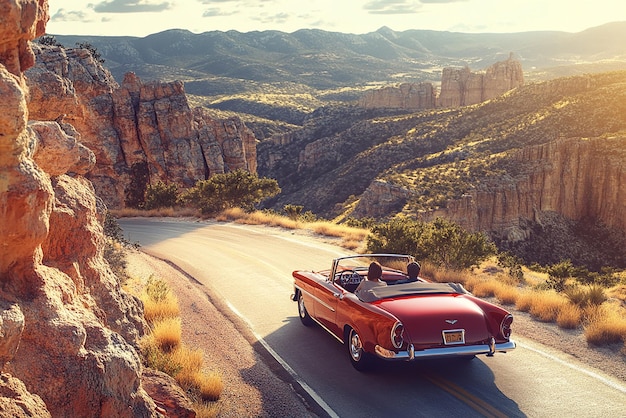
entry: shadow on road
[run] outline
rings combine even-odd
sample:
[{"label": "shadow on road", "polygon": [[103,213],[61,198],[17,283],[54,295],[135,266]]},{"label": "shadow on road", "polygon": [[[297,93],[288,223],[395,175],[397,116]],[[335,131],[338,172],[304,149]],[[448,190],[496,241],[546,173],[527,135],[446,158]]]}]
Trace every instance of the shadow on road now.
[{"label": "shadow on road", "polygon": [[[352,368],[345,347],[319,326],[303,327],[297,315],[285,319],[284,327],[265,337],[265,341],[294,369],[297,378],[301,379],[326,401],[340,417],[363,417],[474,416],[493,416],[526,417],[516,403],[501,392],[495,381],[495,375],[489,365],[489,358],[482,356],[472,360],[460,359],[419,360],[412,362],[392,362],[378,361],[368,373],[359,372]],[[257,342],[255,349],[259,352],[268,354],[262,344]]]}]

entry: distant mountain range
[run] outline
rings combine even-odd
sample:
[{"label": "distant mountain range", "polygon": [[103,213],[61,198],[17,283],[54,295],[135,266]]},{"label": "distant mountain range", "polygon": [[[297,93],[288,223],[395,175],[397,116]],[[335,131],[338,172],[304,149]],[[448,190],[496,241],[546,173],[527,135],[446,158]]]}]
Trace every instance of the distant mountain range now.
[{"label": "distant mountain range", "polygon": [[576,33],[554,31],[474,34],[424,30],[410,30],[399,32],[383,27],[374,32],[358,35],[308,29],[289,33],[274,31],[253,32],[213,31],[197,34],[184,30],[170,30],[144,37],[54,36],[65,47],[72,47],[78,42],[88,42],[96,48],[117,80],[121,82],[124,72],[133,71],[144,80],[159,79],[165,81],[176,79],[185,81],[187,93],[209,96],[262,89],[263,84],[287,84],[303,92],[307,89],[328,90],[344,87],[398,82],[439,81],[442,67],[467,67],[480,70],[513,54],[522,64],[529,78],[544,79],[585,72],[596,72],[626,68],[626,22],[615,22]]}]

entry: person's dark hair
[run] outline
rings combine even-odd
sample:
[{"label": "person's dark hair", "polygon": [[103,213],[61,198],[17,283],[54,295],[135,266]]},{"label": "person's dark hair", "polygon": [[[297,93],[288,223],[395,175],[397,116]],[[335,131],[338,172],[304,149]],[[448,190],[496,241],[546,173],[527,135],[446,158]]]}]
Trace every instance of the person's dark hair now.
[{"label": "person's dark hair", "polygon": [[407,273],[410,279],[411,278],[417,278],[420,272],[421,268],[421,266],[416,262],[412,262],[407,265]]},{"label": "person's dark hair", "polygon": [[370,280],[379,280],[382,276],[382,267],[377,261],[373,262],[369,265],[367,279]]}]

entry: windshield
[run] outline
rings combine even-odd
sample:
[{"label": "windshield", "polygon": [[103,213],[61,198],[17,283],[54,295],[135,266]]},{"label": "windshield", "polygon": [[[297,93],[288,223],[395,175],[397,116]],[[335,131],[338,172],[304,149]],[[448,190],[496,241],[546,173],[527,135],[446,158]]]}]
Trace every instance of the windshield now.
[{"label": "windshield", "polygon": [[362,271],[366,271],[372,262],[377,261],[386,270],[392,270],[407,274],[407,265],[415,259],[411,256],[407,255],[383,254],[367,254],[365,255],[350,256],[336,259],[333,268],[335,273],[339,273],[346,270]]}]

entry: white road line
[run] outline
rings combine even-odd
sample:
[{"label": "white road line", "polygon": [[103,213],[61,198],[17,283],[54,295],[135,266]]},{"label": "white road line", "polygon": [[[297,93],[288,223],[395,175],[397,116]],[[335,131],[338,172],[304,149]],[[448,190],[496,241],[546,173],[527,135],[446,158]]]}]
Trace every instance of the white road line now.
[{"label": "white road line", "polygon": [[626,387],[613,380],[593,371],[562,359],[556,356],[529,345],[516,340],[517,345],[534,352],[546,358],[550,359],[579,372],[587,375],[603,383],[608,386],[621,392],[626,394]]},{"label": "white road line", "polygon": [[277,352],[275,352],[263,338],[255,332],[251,322],[238,311],[231,303],[227,301],[227,305],[232,312],[234,313],[246,323],[255,337],[273,357],[311,397],[331,418],[340,418],[338,414],[305,382],[297,374]]}]

